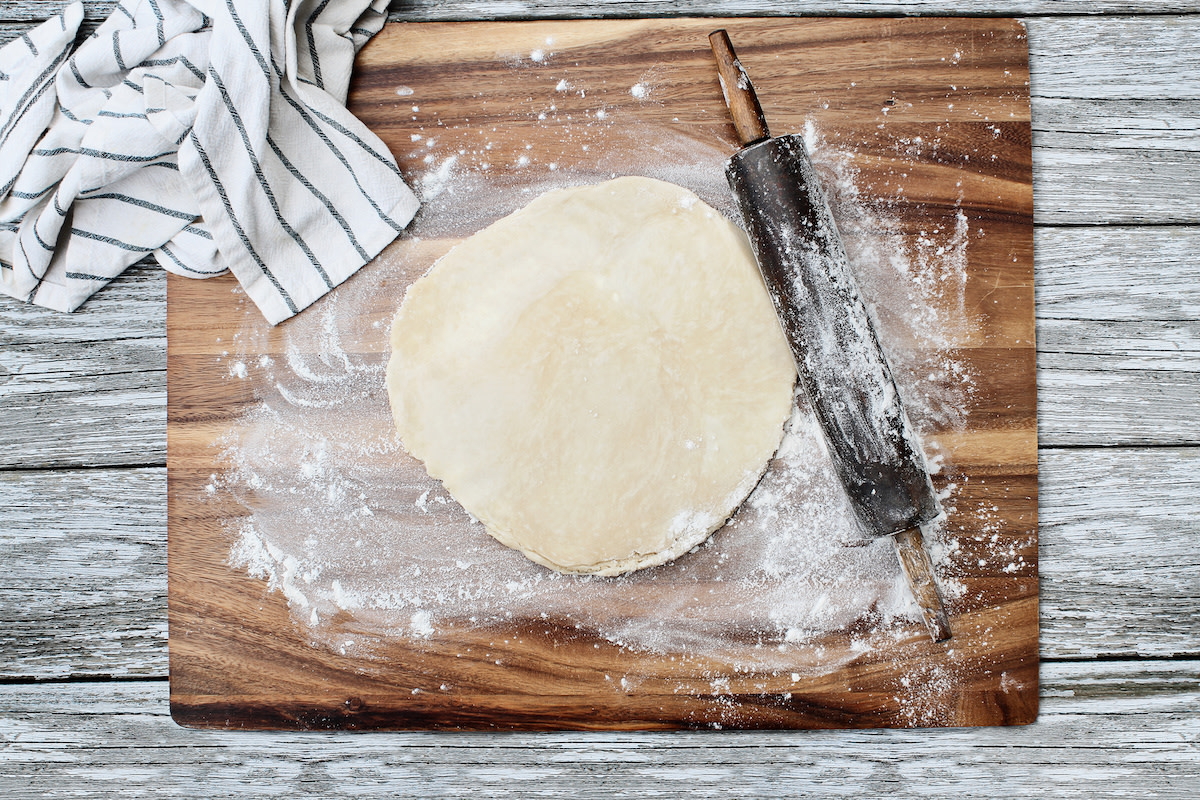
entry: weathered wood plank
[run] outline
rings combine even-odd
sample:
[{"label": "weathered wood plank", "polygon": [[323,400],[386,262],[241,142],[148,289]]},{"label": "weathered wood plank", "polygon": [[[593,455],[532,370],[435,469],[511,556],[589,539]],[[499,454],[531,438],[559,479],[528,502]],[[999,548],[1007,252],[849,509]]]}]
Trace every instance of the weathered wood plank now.
[{"label": "weathered wood plank", "polygon": [[[1125,100],[1036,97],[1032,100],[1035,223],[1040,224],[1145,224],[1192,223],[1200,221],[1200,170],[1196,167],[1200,141],[1200,103],[1195,100]],[[1193,82],[1200,83],[1200,68],[1196,69]]]},{"label": "weathered wood plank", "polygon": [[[148,259],[130,268],[102,290],[88,299],[80,309],[70,315],[21,302],[6,296],[0,296],[0,329],[3,333],[3,348],[53,348],[58,345],[145,338],[161,339],[165,334],[165,303],[166,291],[165,274],[159,266]],[[0,370],[0,386],[4,385],[4,372]]]},{"label": "weathered wood plank", "polygon": [[[6,346],[1,357],[7,374],[5,384],[6,408],[18,413],[28,403],[36,408],[35,412],[46,423],[45,412],[52,409],[70,415],[69,404],[92,401],[102,408],[107,404],[102,398],[111,394],[126,395],[152,385],[153,377],[162,369],[159,359],[166,345],[163,337],[143,337],[130,339],[101,340],[85,343],[55,343],[53,359],[44,358],[45,347]],[[56,408],[59,400],[67,400],[64,407]],[[149,373],[149,381],[142,373]]]},{"label": "weathered wood plank", "polygon": [[1200,85],[1194,79],[1200,72],[1200,20],[1193,5],[1188,16],[1078,18],[1048,18],[1028,20],[1032,94],[1038,97],[1119,100],[1200,99]]},{"label": "weathered wood plank", "polygon": [[1036,317],[1041,321],[1051,320],[1108,322],[1133,325],[1142,322],[1187,322],[1200,317],[1200,227],[1169,226],[1158,228],[1121,227],[1082,229],[1041,228],[1035,232]]},{"label": "weathered wood plank", "polygon": [[1035,111],[1034,128],[1037,146],[1047,151],[1061,150],[1065,152],[1093,149],[1115,152],[1157,152],[1192,153],[1200,151],[1200,104],[1193,99],[1121,98],[1087,98],[1035,96]]},{"label": "weathered wood plank", "polygon": [[1155,229],[1039,229],[1035,242],[1040,442],[1044,445],[1083,445],[1200,444],[1200,284],[1200,228],[1167,228]]},{"label": "weathered wood plank", "polygon": [[165,388],[165,336],[23,347],[6,346],[0,350],[0,375],[6,412],[0,430],[7,447],[0,465],[22,467],[59,465],[80,466],[161,463],[165,458],[166,393]]},{"label": "weathered wood plank", "polygon": [[70,472],[0,471],[0,677],[64,678],[83,675],[158,676],[166,673],[166,477],[164,468],[145,469],[83,470]]},{"label": "weathered wood plank", "polygon": [[[165,469],[0,472],[0,680],[77,677],[166,675]],[[1144,657],[1200,656],[1200,449],[1044,449],[1040,457],[1041,651],[1043,658]]]},{"label": "weathered wood plank", "polygon": [[[1037,224],[1103,225],[1110,224],[1175,224],[1200,222],[1200,169],[1196,169],[1196,147],[1200,141],[1200,133],[1191,133],[1188,142],[1170,142],[1174,135],[1159,137],[1157,142],[1147,142],[1151,134],[1139,132],[1133,135],[1147,144],[1146,149],[1132,150],[1111,145],[1111,134],[1087,132],[1076,134],[1074,146],[1046,146],[1044,130],[1048,122],[1040,113],[1040,105],[1034,102],[1033,143],[1033,217]],[[1159,144],[1180,144],[1182,149],[1170,150]],[[1200,103],[1191,103],[1196,114],[1200,115]],[[1146,112],[1146,121],[1154,112]]]},{"label": "weathered wood plank", "polygon": [[1149,796],[1191,800],[1200,788],[1200,661],[1044,663],[1041,672],[1043,702],[1038,723],[1020,728],[844,731],[798,733],[550,734],[535,735],[393,734],[363,735],[200,732],[174,726],[168,715],[166,682],[79,683],[0,686],[0,793],[8,796],[158,798],[192,796],[200,785],[206,797],[253,796],[394,797],[399,789],[421,796],[461,796],[465,791],[490,797],[611,797],[620,793],[681,799],[698,795],[796,797],[864,796],[994,798],[998,784],[1016,796],[1060,797]]},{"label": "weathered wood plank", "polygon": [[1105,446],[1172,445],[1200,445],[1200,349],[1200,323],[1148,323],[1134,326],[1109,323],[1094,324],[1047,321],[1039,324],[1038,386],[1039,440],[1043,445]]},{"label": "weathered wood plank", "polygon": [[0,439],[7,445],[0,454],[0,468],[164,463],[166,412],[165,274],[155,265],[135,265],[70,316],[0,296],[0,393],[8,412],[0,418]]},{"label": "weathered wood plank", "polygon": [[[67,0],[19,0],[15,2],[6,2],[0,9],[0,23],[9,23],[19,30],[30,24],[35,24],[61,12],[67,4]],[[95,21],[102,20],[110,14],[115,3],[111,0],[86,0],[84,3],[85,19]],[[0,27],[0,35],[4,31]]]},{"label": "weathered wood plank", "polygon": [[1038,321],[1039,413],[1043,443],[1054,445],[1151,445],[1171,441],[1176,444],[1200,445],[1200,321],[1146,321],[1135,325],[1108,321],[1097,322],[1053,320]]},{"label": "weathered wood plank", "polygon": [[1200,655],[1200,449],[1125,450],[1126,448],[1042,451],[1039,457],[1040,493],[1039,566],[1042,657],[1071,658],[1137,654],[1151,656]]}]

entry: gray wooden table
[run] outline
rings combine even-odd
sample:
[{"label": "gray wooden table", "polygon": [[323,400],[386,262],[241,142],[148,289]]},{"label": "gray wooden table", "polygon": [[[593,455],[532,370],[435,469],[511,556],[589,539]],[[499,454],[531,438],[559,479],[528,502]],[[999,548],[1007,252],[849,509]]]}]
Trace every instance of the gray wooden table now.
[{"label": "gray wooden table", "polygon": [[[1028,26],[1031,57],[1035,177],[1041,564],[1041,716],[1032,727],[1002,729],[772,733],[477,735],[421,734],[338,735],[195,732],[174,726],[167,706],[165,432],[165,279],[154,266],[136,267],[70,317],[0,299],[0,797],[451,796],[892,796],[1200,797],[1200,3],[1036,0],[876,2],[649,0],[615,2],[419,0],[393,4],[397,20],[686,15],[970,14],[1020,17]],[[61,9],[61,0],[6,0],[0,7],[0,43]],[[86,12],[92,26],[111,10],[110,2],[91,2]]]}]

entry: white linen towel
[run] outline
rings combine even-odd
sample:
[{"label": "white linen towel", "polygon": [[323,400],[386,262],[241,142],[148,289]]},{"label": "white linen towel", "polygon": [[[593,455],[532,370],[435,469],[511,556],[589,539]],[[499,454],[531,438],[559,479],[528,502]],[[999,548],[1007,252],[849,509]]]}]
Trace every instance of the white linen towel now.
[{"label": "white linen towel", "polygon": [[94,34],[71,53],[83,12],[80,2],[0,49],[0,291],[46,307],[70,312],[133,263],[151,251],[167,271],[204,278],[230,269],[272,325],[297,313],[341,283],[391,242],[413,217],[418,205],[385,145],[344,107],[354,55],[385,22],[387,0],[254,0],[176,0],[123,0]]}]

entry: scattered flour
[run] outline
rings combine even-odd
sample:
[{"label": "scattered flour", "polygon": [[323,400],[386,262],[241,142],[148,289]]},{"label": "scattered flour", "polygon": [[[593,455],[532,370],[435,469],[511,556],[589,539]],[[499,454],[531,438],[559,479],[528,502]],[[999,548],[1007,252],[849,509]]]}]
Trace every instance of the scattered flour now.
[{"label": "scattered flour", "polygon": [[[209,484],[246,507],[229,560],[286,597],[296,619],[316,643],[340,652],[370,656],[370,638],[429,639],[444,625],[492,626],[515,618],[553,620],[633,650],[717,657],[748,638],[759,643],[750,666],[794,669],[800,651],[822,666],[819,639],[832,631],[854,630],[861,650],[919,619],[889,540],[870,540],[861,533],[830,465],[813,413],[799,397],[781,446],[761,482],[724,528],[676,563],[614,579],[568,576],[546,570],[494,541],[405,451],[393,430],[384,383],[389,320],[409,285],[445,250],[439,243],[468,235],[548,189],[634,173],[682,184],[732,218],[735,213],[722,170],[728,143],[628,121],[604,134],[638,146],[606,148],[588,169],[538,165],[535,151],[513,162],[529,168],[519,178],[486,172],[485,145],[427,160],[425,173],[413,176],[425,206],[404,241],[312,309],[273,332],[274,357],[259,356],[263,335],[245,330],[229,373],[251,383],[258,402],[222,439],[224,471]],[[901,390],[931,465],[947,474],[954,469],[937,445],[938,434],[961,430],[972,379],[953,349],[973,328],[965,302],[968,220],[960,210],[951,224],[931,224],[914,247],[887,210],[863,200],[851,156],[827,144],[810,122],[804,132]],[[951,573],[961,547],[943,517],[927,533],[949,600],[964,590]],[[370,636],[350,637],[330,621],[348,615]],[[939,499],[953,513],[957,484],[951,480]],[[562,146],[578,143],[576,127],[565,125]],[[629,92],[640,99],[650,90],[638,83]]]}]

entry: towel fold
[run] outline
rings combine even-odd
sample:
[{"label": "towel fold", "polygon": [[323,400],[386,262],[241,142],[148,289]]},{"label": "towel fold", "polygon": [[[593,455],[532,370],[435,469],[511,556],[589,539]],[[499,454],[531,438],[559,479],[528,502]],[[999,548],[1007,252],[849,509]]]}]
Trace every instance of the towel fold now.
[{"label": "towel fold", "polygon": [[79,3],[0,49],[0,291],[43,306],[69,312],[149,252],[170,272],[200,279],[231,270],[272,325],[295,314],[334,288],[382,250],[409,223],[418,205],[385,145],[344,107],[354,55],[384,25],[387,0],[241,0],[149,0],[123,0],[94,34],[71,52],[84,11]]}]

